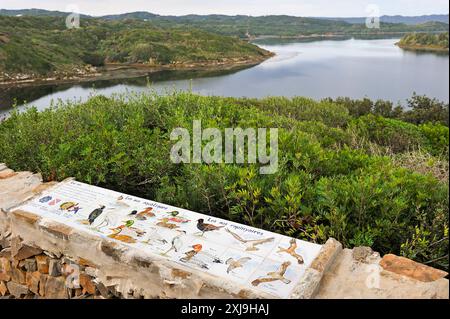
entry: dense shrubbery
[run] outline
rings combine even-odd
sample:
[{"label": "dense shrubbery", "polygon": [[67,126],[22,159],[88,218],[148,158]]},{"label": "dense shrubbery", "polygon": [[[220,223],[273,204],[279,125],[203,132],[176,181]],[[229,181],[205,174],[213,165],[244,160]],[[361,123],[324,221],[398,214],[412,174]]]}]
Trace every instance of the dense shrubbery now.
[{"label": "dense shrubbery", "polygon": [[[404,255],[440,268],[448,269],[448,181],[435,176],[432,170],[422,170],[423,161],[415,167],[413,153],[421,151],[428,163],[448,160],[448,127],[431,123],[418,125],[363,112],[355,117],[354,109],[328,101],[317,102],[302,98],[269,98],[260,100],[196,96],[189,93],[175,93],[164,96],[152,95],[130,95],[111,99],[99,96],[81,104],[69,104],[39,112],[33,109],[23,114],[14,114],[0,125],[0,162],[6,162],[12,169],[40,171],[47,181],[73,176],[82,181],[260,227],[311,241],[322,243],[331,235],[347,246],[368,245],[384,254],[390,252]],[[176,165],[170,162],[169,153],[172,143],[168,137],[174,127],[192,128],[192,119],[202,119],[202,127],[279,127],[279,171],[272,175],[259,175],[257,165],[194,164],[190,165]]]},{"label": "dense shrubbery", "polygon": [[249,60],[259,61],[263,56],[268,56],[268,52],[254,45],[238,39],[209,33],[204,31],[170,28],[160,28],[149,22],[141,21],[109,21],[87,18],[81,20],[81,29],[66,29],[65,24],[65,19],[53,17],[8,17],[0,16],[0,73],[24,73],[38,75],[45,75],[55,71],[64,72],[70,72],[75,67],[80,67],[88,64],[101,67],[105,62],[166,64],[175,63],[214,62],[226,59]]},{"label": "dense shrubbery", "polygon": [[436,34],[430,33],[411,33],[406,35],[402,38],[398,44],[401,47],[415,49],[441,50],[448,51],[449,47],[449,32]]}]

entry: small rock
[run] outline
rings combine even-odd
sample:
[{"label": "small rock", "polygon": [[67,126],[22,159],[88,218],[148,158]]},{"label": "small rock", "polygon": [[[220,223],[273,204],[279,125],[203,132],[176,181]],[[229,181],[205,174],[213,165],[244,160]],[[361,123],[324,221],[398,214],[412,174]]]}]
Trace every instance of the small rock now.
[{"label": "small rock", "polygon": [[83,293],[95,294],[96,290],[96,287],[94,283],[93,282],[91,277],[85,274],[80,274],[79,281],[80,284],[83,289]]},{"label": "small rock", "polygon": [[33,257],[33,259],[27,259],[23,260],[19,263],[19,267],[27,271],[28,272],[33,272],[37,271],[37,266],[36,261]]},{"label": "small rock", "polygon": [[353,259],[359,262],[365,263],[367,258],[373,254],[373,250],[369,247],[355,247],[352,252],[352,255]]},{"label": "small rock", "polygon": [[19,284],[24,285],[26,284],[26,272],[22,270],[17,268],[13,268],[11,272],[11,280]]},{"label": "small rock", "polygon": [[21,245],[21,247],[13,246],[12,244],[12,253],[13,257],[17,260],[21,260],[29,258],[42,253],[42,250],[36,247],[34,247],[27,245]]},{"label": "small rock", "polygon": [[53,277],[57,277],[61,275],[61,269],[62,267],[60,261],[56,259],[51,259],[49,263],[49,275]]},{"label": "small rock", "polygon": [[36,259],[37,271],[38,271],[43,274],[48,274],[49,272],[49,257],[44,254],[45,255],[39,255],[34,258]]},{"label": "small rock", "polygon": [[41,273],[37,271],[33,272],[28,272],[26,275],[26,283],[29,290],[35,294],[39,294],[39,286],[41,275]]},{"label": "small rock", "polygon": [[104,298],[110,298],[111,296],[111,294],[108,289],[103,283],[94,281],[96,286],[96,287],[100,293]]},{"label": "small rock", "polygon": [[21,298],[21,296],[29,294],[28,293],[28,287],[24,285],[19,284],[12,281],[11,281],[7,283],[7,287],[11,295],[12,295],[17,298]]},{"label": "small rock", "polygon": [[0,296],[5,296],[8,292],[8,291],[7,287],[3,281],[0,281]]},{"label": "small rock", "polygon": [[65,285],[65,278],[61,276],[62,277],[54,277],[48,276],[45,282],[45,286],[44,290],[45,294],[45,298],[50,299],[67,299],[68,297],[67,289]]}]

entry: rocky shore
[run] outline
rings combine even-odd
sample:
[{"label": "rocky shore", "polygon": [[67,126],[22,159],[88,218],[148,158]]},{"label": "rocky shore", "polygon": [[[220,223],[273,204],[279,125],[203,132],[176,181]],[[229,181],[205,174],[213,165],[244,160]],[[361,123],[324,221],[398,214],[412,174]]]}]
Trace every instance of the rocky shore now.
[{"label": "rocky shore", "polygon": [[89,65],[82,67],[75,67],[72,71],[58,72],[54,72],[46,76],[25,73],[11,74],[4,72],[0,72],[0,88],[5,87],[20,86],[20,87],[41,85],[46,84],[57,84],[83,82],[129,78],[144,76],[155,72],[175,70],[198,71],[205,70],[229,70],[245,68],[257,65],[274,56],[274,53],[267,51],[266,55],[257,58],[231,59],[225,59],[221,61],[212,61],[185,63],[178,62],[162,65],[109,63],[102,67],[94,67]]}]

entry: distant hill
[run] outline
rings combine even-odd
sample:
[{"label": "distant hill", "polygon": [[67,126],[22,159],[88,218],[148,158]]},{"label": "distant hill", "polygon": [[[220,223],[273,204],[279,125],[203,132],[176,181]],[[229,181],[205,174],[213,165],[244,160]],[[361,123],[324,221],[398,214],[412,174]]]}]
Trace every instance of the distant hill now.
[{"label": "distant hill", "polygon": [[[412,16],[403,16],[399,15],[389,16],[385,15],[380,17],[380,22],[391,23],[401,23],[409,25],[421,24],[429,22],[440,22],[444,23],[449,24],[449,15],[439,14],[432,15]],[[366,19],[365,17],[345,18],[334,18],[324,17],[320,19],[330,20],[341,21],[347,22],[353,24],[358,24],[365,23]]]},{"label": "distant hill", "polygon": [[85,18],[81,20],[81,27],[77,29],[67,29],[64,22],[60,17],[38,16],[0,16],[0,79],[10,80],[21,74],[34,77],[53,76],[63,77],[67,75],[82,74],[92,70],[91,66],[99,67],[107,63],[111,63],[128,65],[132,64],[152,67],[190,65],[215,65],[224,64],[233,65],[249,63],[257,63],[269,57],[271,53],[252,44],[233,37],[228,37],[195,29],[185,30],[178,28],[161,28],[149,22],[139,20],[123,21],[111,21],[104,19]]},{"label": "distant hill", "polygon": [[[14,10],[0,9],[0,16],[39,16],[58,17],[65,17],[70,13],[58,11],[53,11],[41,9],[37,9],[33,8],[31,9],[24,9]],[[81,17],[85,17],[86,18],[90,16],[88,15],[87,15],[81,14]]]},{"label": "distant hill", "polygon": [[[322,18],[300,17],[285,15],[253,16],[238,15],[234,16],[222,15],[196,15],[174,16],[163,16],[147,12],[139,11],[128,13],[98,17],[90,17],[85,15],[84,17],[100,20],[133,20],[150,21],[153,25],[166,28],[197,29],[223,35],[234,36],[245,38],[249,38],[261,36],[293,37],[313,35],[344,35],[348,36],[389,34],[415,32],[436,32],[449,31],[448,15],[439,15],[416,17],[382,17],[382,24],[380,29],[368,29],[365,25],[365,18]],[[68,14],[57,11],[49,11],[37,9],[27,9],[25,10],[0,10],[0,15],[49,16],[59,17]],[[433,20],[446,20],[448,23]],[[401,23],[394,22],[390,21],[401,21]],[[409,21],[410,25],[404,22]]]}]

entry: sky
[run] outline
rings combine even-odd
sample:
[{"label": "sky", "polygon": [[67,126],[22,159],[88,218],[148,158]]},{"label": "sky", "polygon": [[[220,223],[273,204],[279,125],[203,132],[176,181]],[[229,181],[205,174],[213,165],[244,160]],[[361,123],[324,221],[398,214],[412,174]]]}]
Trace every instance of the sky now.
[{"label": "sky", "polygon": [[[369,15],[404,15],[447,14],[449,10],[448,0],[327,0],[115,0],[42,0],[38,1],[24,0],[0,0],[0,9],[16,9],[35,8],[64,11],[74,11],[96,16],[137,11],[146,11],[163,15],[210,14],[221,14],[234,15],[239,14],[257,16],[273,14],[284,14],[296,16],[327,17],[365,17]],[[375,13],[372,4],[377,5],[380,14]]]}]

